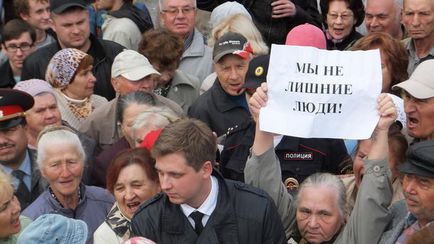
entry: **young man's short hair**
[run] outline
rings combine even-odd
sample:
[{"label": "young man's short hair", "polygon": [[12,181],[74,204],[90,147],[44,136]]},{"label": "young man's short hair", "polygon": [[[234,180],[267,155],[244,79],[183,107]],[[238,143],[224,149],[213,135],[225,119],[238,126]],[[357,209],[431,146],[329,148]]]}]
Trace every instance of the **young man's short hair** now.
[{"label": "young man's short hair", "polygon": [[15,39],[18,39],[22,34],[27,32],[29,33],[33,43],[32,44],[36,41],[36,33],[34,29],[25,21],[20,19],[13,19],[6,23],[2,30],[1,41],[3,44],[7,41]]},{"label": "young man's short hair", "polygon": [[[14,0],[14,5],[16,14],[19,16],[22,14],[24,15],[28,15],[30,12],[30,8],[29,1],[32,1],[30,0]],[[34,0],[35,2],[46,3],[49,1],[47,0]]]},{"label": "young man's short hair", "polygon": [[181,119],[165,127],[155,143],[152,150],[152,156],[156,158],[175,153],[182,153],[186,159],[186,163],[197,171],[201,168],[206,161],[215,162],[216,152],[217,149],[216,138],[209,127],[203,122],[196,119]]}]

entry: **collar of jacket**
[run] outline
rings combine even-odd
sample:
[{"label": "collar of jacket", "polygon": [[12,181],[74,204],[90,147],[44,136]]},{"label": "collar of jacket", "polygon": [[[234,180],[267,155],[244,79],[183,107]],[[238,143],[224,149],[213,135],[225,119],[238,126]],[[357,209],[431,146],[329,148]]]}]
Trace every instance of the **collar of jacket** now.
[{"label": "collar of jacket", "polygon": [[12,88],[15,86],[16,82],[14,78],[14,76],[9,60],[5,61],[0,67],[0,76],[1,78],[0,83],[0,87],[3,88]]},{"label": "collar of jacket", "polygon": [[211,91],[211,95],[212,99],[215,104],[218,111],[221,112],[225,112],[239,107],[239,108],[244,110],[245,109],[233,101],[230,97],[230,95],[226,93],[223,89],[220,84],[220,82],[217,77],[213,85],[210,89]]},{"label": "collar of jacket", "polygon": [[[233,241],[237,240],[238,233],[237,222],[234,214],[235,212],[231,203],[232,194],[228,188],[225,181],[219,172],[214,169],[212,175],[217,178],[219,185],[219,189],[217,203],[216,207],[209,219],[203,231],[208,232],[207,236],[221,236],[223,231],[225,236],[233,236]],[[162,214],[162,231],[174,235],[181,235],[186,231],[185,226],[190,224],[187,218],[183,213],[178,204],[172,204],[168,198],[164,196],[163,204],[165,205]]]},{"label": "collar of jacket", "polygon": [[80,208],[86,201],[86,189],[85,185],[81,183],[79,187],[80,187],[80,193],[81,197],[75,209],[65,208],[64,208],[58,203],[56,199],[51,196],[48,189],[46,191],[47,195],[46,196],[48,201],[52,207],[54,213],[60,213],[64,216],[71,218],[75,218],[76,210]]},{"label": "collar of jacket", "polygon": [[181,60],[188,57],[200,57],[204,56],[206,46],[204,37],[195,27],[193,34],[193,38],[192,42],[188,48],[184,51],[182,55]]},{"label": "collar of jacket", "polygon": [[[91,55],[94,59],[94,67],[95,67],[97,63],[104,59],[106,56],[104,49],[98,38],[97,38],[92,34],[90,34],[89,39],[91,43],[89,50],[86,51],[87,54]],[[58,40],[57,38],[56,41],[56,46],[57,48],[56,52],[62,49]]]}]

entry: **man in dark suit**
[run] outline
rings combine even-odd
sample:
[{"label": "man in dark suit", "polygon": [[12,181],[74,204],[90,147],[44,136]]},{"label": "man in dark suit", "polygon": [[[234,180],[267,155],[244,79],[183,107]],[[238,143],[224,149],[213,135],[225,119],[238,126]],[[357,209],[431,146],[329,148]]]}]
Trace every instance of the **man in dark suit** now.
[{"label": "man in dark suit", "polygon": [[205,123],[195,119],[181,119],[165,127],[159,136],[152,149],[152,155],[156,160],[155,168],[157,169],[162,192],[141,206],[132,220],[132,229],[133,235],[146,237],[158,243],[236,243],[240,244],[269,243],[287,243],[282,225],[275,206],[272,201],[266,193],[258,189],[242,183],[223,179],[219,173],[213,170],[215,159],[215,152],[217,148],[215,135]]}]

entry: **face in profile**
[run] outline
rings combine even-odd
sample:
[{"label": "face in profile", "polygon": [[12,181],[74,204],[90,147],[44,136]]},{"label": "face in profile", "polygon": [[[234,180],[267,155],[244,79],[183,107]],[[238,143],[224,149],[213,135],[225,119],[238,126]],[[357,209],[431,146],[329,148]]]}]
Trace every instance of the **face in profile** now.
[{"label": "face in profile", "polygon": [[296,218],[299,230],[303,238],[307,240],[308,243],[317,244],[326,242],[332,239],[338,232],[344,223],[344,218],[338,206],[336,189],[326,186],[316,187],[310,186],[305,186],[299,193],[298,200],[298,204],[296,212]]},{"label": "face in profile", "polygon": [[171,202],[175,204],[187,204],[190,206],[197,208],[201,205],[206,198],[208,193],[208,189],[205,185],[211,174],[212,170],[211,162],[205,162],[199,170],[197,170],[187,164],[187,161],[182,153],[174,153],[163,156],[157,157],[155,167],[157,170],[159,177],[161,190],[166,194]]},{"label": "face in profile", "polygon": [[0,227],[1,225],[0,232],[0,238],[6,238],[12,235],[17,233],[21,230],[21,226],[19,218],[21,210],[20,204],[18,200],[14,194],[13,188],[9,185],[7,186],[1,186],[4,188],[0,192]]}]

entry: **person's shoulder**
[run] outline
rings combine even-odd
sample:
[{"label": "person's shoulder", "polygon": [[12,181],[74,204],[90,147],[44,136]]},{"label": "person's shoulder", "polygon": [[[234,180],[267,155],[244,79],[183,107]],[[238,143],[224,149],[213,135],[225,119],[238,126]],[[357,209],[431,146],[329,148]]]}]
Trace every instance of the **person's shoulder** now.
[{"label": "person's shoulder", "polygon": [[228,187],[233,189],[235,192],[234,197],[248,197],[254,199],[262,199],[267,201],[270,199],[268,194],[264,191],[260,189],[244,183],[237,181],[236,181],[225,179],[224,181]]},{"label": "person's shoulder", "polygon": [[95,109],[88,118],[87,120],[93,120],[102,116],[104,119],[105,117],[105,115],[109,114],[115,111],[116,109],[117,103],[117,99],[115,98],[105,103],[100,106],[96,107]]},{"label": "person's shoulder", "polygon": [[88,185],[85,186],[86,190],[86,196],[89,200],[101,202],[112,203],[114,202],[114,198],[112,194],[105,189],[95,186],[86,186]]},{"label": "person's shoulder", "polygon": [[199,89],[200,85],[199,79],[195,76],[191,74],[188,74],[183,71],[179,69],[178,68],[175,72],[173,79],[174,83],[177,84],[186,84],[191,86],[196,89]]},{"label": "person's shoulder", "polygon": [[153,212],[156,210],[161,208],[161,204],[163,204],[165,194],[161,192],[157,194],[143,203],[137,211],[135,215],[140,215],[140,214],[148,211]]},{"label": "person's shoulder", "polygon": [[49,200],[49,194],[48,190],[46,190],[22,212],[22,215],[31,219],[34,220],[41,215],[50,212],[52,207]]},{"label": "person's shoulder", "polygon": [[46,59],[50,60],[53,55],[58,51],[60,50],[58,45],[57,42],[53,42],[53,43],[47,45],[39,48],[32,53],[28,56],[26,57],[25,61],[29,62],[30,61],[36,62],[39,63],[41,59]]},{"label": "person's shoulder", "polygon": [[125,47],[118,43],[113,41],[102,39],[97,38],[98,42],[102,45],[105,51],[109,51],[116,54],[120,52],[125,49]]}]

